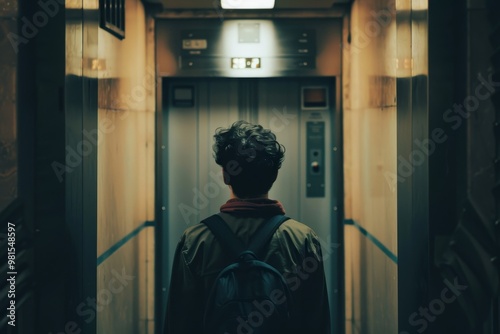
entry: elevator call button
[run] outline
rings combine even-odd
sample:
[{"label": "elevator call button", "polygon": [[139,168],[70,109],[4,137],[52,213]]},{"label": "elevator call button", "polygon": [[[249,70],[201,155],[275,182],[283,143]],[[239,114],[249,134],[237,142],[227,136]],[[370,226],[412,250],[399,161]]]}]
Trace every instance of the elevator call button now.
[{"label": "elevator call button", "polygon": [[318,173],[319,171],[319,163],[316,161],[314,161],[311,165],[313,173]]}]

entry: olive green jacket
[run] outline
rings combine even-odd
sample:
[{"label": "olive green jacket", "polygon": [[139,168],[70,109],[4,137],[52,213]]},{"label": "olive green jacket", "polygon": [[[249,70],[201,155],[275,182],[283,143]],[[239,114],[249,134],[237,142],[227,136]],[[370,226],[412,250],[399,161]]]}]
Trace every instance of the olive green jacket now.
[{"label": "olive green jacket", "polygon": [[[268,250],[263,260],[282,273],[291,291],[295,307],[296,333],[319,334],[330,333],[329,309],[321,247],[318,237],[310,227],[291,219],[284,222],[273,236],[268,246]],[[165,334],[202,334],[202,327],[205,304],[218,273],[231,262],[231,258],[226,255],[208,228],[203,224],[198,224],[187,229],[182,236],[176,250],[172,271],[164,331]],[[260,225],[270,217],[251,216],[241,213],[221,213],[220,215],[236,235],[247,245],[251,237]]]}]

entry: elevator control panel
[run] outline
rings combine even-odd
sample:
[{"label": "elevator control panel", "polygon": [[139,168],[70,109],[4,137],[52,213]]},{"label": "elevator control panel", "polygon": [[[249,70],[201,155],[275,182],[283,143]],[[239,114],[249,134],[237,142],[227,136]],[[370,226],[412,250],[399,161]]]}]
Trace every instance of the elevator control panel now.
[{"label": "elevator control panel", "polygon": [[306,197],[325,197],[325,122],[306,122],[306,147],[307,151],[306,174]]}]

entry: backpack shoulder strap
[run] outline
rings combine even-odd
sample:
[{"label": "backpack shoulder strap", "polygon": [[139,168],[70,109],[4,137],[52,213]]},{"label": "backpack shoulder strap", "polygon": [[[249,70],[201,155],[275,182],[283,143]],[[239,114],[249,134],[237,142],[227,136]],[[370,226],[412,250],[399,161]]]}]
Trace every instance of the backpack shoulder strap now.
[{"label": "backpack shoulder strap", "polygon": [[237,257],[245,250],[243,243],[237,238],[227,225],[225,221],[217,213],[207,218],[202,221],[210,230],[221,245],[224,251]]},{"label": "backpack shoulder strap", "polygon": [[259,227],[250,241],[249,250],[253,252],[259,259],[263,257],[262,253],[264,248],[270,241],[272,237],[281,224],[290,218],[286,216],[281,215],[274,216],[266,222],[265,222]]}]

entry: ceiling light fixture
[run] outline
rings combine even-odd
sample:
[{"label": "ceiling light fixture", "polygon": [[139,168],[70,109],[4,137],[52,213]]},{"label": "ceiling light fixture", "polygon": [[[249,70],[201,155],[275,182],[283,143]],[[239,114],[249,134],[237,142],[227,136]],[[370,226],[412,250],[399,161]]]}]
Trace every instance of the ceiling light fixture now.
[{"label": "ceiling light fixture", "polygon": [[224,9],[270,9],[274,8],[275,0],[221,0],[221,7]]}]

